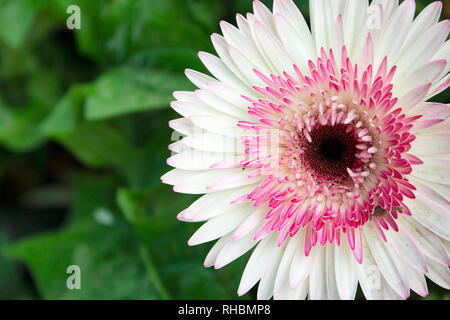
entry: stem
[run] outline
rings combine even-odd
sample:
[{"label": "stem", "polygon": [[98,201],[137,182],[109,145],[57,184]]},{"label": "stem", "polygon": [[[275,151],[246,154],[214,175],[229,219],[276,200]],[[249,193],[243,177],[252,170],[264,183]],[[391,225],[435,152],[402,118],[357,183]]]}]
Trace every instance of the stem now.
[{"label": "stem", "polygon": [[154,264],[150,254],[149,251],[144,245],[140,244],[139,245],[139,249],[141,257],[144,263],[149,276],[151,280],[154,285],[156,290],[163,300],[169,300],[171,299],[170,295],[164,285]]}]

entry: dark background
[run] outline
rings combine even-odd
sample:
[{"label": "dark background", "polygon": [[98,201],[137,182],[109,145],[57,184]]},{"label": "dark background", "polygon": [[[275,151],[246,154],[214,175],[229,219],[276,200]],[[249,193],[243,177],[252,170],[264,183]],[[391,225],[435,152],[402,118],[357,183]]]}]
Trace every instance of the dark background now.
[{"label": "dark background", "polygon": [[[186,242],[198,225],[177,222],[176,214],[189,205],[195,197],[173,193],[170,187],[161,184],[159,177],[170,169],[165,163],[171,132],[167,124],[169,120],[179,117],[169,106],[172,91],[194,89],[182,73],[186,67],[206,72],[197,56],[199,50],[214,52],[209,35],[220,31],[218,22],[222,19],[235,23],[235,13],[251,12],[251,1],[171,0],[0,0],[0,299],[234,299],[247,256],[242,257],[222,270],[205,269],[202,264],[211,244],[188,248]],[[81,290],[67,290],[66,285],[66,268],[73,264],[81,266]],[[81,30],[66,29],[67,7],[76,3],[81,9]],[[450,299],[450,293],[430,283],[430,299]],[[306,18],[308,14],[307,0],[296,1]],[[448,103],[448,91],[434,100]],[[445,17],[449,18],[450,4],[445,0]],[[417,1],[418,11],[431,1]],[[253,291],[242,298],[255,298]],[[263,1],[270,9],[273,1]]]}]

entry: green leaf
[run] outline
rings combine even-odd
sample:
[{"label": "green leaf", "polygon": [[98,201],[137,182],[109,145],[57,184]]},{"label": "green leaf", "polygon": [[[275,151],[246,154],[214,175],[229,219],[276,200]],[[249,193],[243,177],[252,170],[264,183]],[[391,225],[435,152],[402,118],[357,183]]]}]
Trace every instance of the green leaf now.
[{"label": "green leaf", "polygon": [[[114,201],[117,187],[120,183],[120,179],[118,177],[110,175],[98,175],[83,173],[72,173],[70,179],[74,189],[72,208],[72,225],[80,224],[96,218],[96,213],[99,210],[107,210],[110,215],[113,211],[111,207],[114,207]],[[117,216],[114,216],[113,220],[117,220]]]},{"label": "green leaf", "polygon": [[[177,205],[177,201],[174,201],[158,211],[154,210],[153,198],[154,193],[146,191],[136,191],[124,188],[121,188],[117,194],[117,202],[125,217],[133,226],[138,237],[142,243],[149,244],[161,235],[174,227],[177,222],[175,219],[169,218],[170,208]],[[152,210],[154,214],[147,214],[148,210]]]},{"label": "green leaf", "polygon": [[82,86],[74,86],[61,100],[50,115],[44,120],[40,128],[43,133],[55,139],[64,145],[81,161],[92,167],[104,167],[109,165],[118,168],[126,168],[134,153],[133,148],[122,133],[117,129],[105,122],[86,122],[83,118],[83,110],[86,98],[86,92],[91,89],[91,85],[84,85]]},{"label": "green leaf", "polygon": [[[107,227],[97,225],[93,222],[82,224],[59,232],[41,235],[24,240],[10,247],[6,251],[8,256],[25,261],[32,271],[37,284],[43,297],[47,299],[150,299],[158,298],[145,274],[145,268],[139,261],[138,251],[135,245],[131,242],[128,233],[121,226]],[[70,275],[65,272],[70,265],[79,265],[81,272],[81,290],[69,290],[66,285],[67,279]]]},{"label": "green leaf", "polygon": [[4,127],[13,120],[14,116],[12,113],[0,100],[0,128]]},{"label": "green leaf", "polygon": [[87,90],[87,86],[74,85],[62,98],[59,103],[55,106],[53,110],[40,126],[40,130],[46,135],[54,137],[63,137],[69,135],[76,130],[77,126],[82,120],[82,115],[85,96],[85,91]]},{"label": "green leaf", "polygon": [[117,200],[118,204],[128,221],[134,224],[139,224],[140,220],[145,219],[146,211],[145,205],[144,201],[146,196],[144,192],[134,192],[130,190],[122,188],[118,192],[117,196]]},{"label": "green leaf", "polygon": [[176,116],[174,111],[169,109],[151,113],[147,116],[143,116],[132,123],[136,130],[135,135],[137,136],[134,142],[137,147],[136,153],[126,169],[127,180],[132,188],[139,188],[152,189],[161,185],[161,176],[169,170],[165,160],[170,156],[170,152],[167,147],[171,142],[171,130],[167,125],[168,121]]},{"label": "green leaf", "polygon": [[174,47],[149,48],[137,52],[132,55],[126,64],[135,67],[141,67],[166,70],[175,71],[181,73],[187,68],[205,72],[206,70],[198,56],[198,50],[190,48],[174,46]]},{"label": "green leaf", "polygon": [[[156,293],[145,266],[140,259],[140,249],[135,241],[131,231],[120,216],[116,216],[114,223],[106,225],[94,214],[100,209],[108,210],[113,216],[116,209],[114,202],[114,197],[109,196],[117,186],[115,179],[107,176],[88,176],[80,175],[75,178],[74,220],[68,227],[61,231],[42,234],[22,240],[8,247],[4,251],[7,256],[24,261],[30,268],[34,279],[43,298],[50,299],[156,299],[161,297]],[[70,265],[78,265],[81,271],[81,290],[69,290],[66,285],[69,275],[66,271]]]},{"label": "green leaf", "polygon": [[78,126],[76,130],[66,136],[57,137],[57,140],[66,146],[81,161],[92,167],[98,167],[113,166],[117,168],[124,168],[128,166],[129,160],[133,156],[134,152],[132,147],[128,142],[121,132],[112,127],[102,123],[92,124],[94,123],[86,123]]},{"label": "green leaf", "polygon": [[77,126],[76,130],[64,135],[55,136],[55,139],[72,152],[74,156],[87,165],[91,167],[97,168],[109,166],[113,166],[117,168],[124,168],[129,164],[129,159],[134,153],[133,149],[128,143],[123,135],[117,130],[105,124],[94,124],[86,123]]},{"label": "green leaf", "polygon": [[123,68],[106,73],[99,78],[88,92],[85,111],[86,118],[90,120],[95,120],[108,118],[134,112],[168,107],[170,101],[173,100],[171,93],[175,88],[178,90],[190,89],[191,87],[183,75],[160,71],[140,69]]},{"label": "green leaf", "polygon": [[[0,299],[31,299],[35,298],[31,289],[24,279],[21,275],[15,263],[9,259],[0,254]],[[9,242],[6,236],[3,232],[0,232],[0,251],[9,244]]]},{"label": "green leaf", "polygon": [[[222,14],[221,5],[213,4],[204,2],[202,10],[209,9],[207,19],[203,13],[196,15],[191,10],[197,8],[196,0],[192,5],[184,0],[136,0],[132,1],[124,0],[77,0],[76,4],[81,8],[81,29],[74,32],[80,52],[96,61],[100,66],[120,65],[126,61],[135,53],[144,50],[166,47],[177,46],[190,50],[206,50],[213,49],[209,38],[210,34],[218,29],[218,22]],[[75,4],[69,0],[46,0],[44,4],[45,8],[58,16],[64,24],[67,18],[66,9],[69,4]],[[214,29],[210,25],[210,21],[214,21]]]},{"label": "green leaf", "polygon": [[61,94],[60,81],[61,76],[55,73],[48,70],[40,70],[34,72],[31,76],[28,85],[28,94],[30,98],[33,102],[39,103],[45,105],[49,107],[53,107],[57,103],[59,98]]},{"label": "green leaf", "polygon": [[0,143],[13,150],[20,152],[27,151],[34,148],[44,142],[45,138],[39,130],[39,123],[44,117],[47,110],[46,106],[39,104],[10,109],[0,102],[0,117],[2,118],[0,121]]},{"label": "green leaf", "polygon": [[1,23],[0,34],[0,38],[10,46],[16,48],[21,46],[25,40],[32,23],[35,12],[34,4],[32,0],[0,0],[0,19]]}]

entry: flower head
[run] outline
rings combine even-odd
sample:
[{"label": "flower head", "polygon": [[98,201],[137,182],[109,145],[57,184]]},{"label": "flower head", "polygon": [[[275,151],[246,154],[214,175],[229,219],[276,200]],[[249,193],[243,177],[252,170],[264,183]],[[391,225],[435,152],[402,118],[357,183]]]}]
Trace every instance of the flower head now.
[{"label": "flower head", "polygon": [[206,259],[205,266],[222,267],[256,246],[245,269],[238,292],[244,294],[259,281],[258,298],[270,298],[353,299],[359,282],[366,298],[408,298],[411,289],[424,296],[428,293],[424,275],[443,287],[450,288],[449,256],[450,224],[450,164],[449,105],[424,102],[449,86],[449,20],[438,22],[442,3],[434,2],[414,19],[415,1],[375,0],[369,6],[368,1],[310,0],[311,32],[300,12],[291,0],[274,0],[273,13],[258,1],[254,1],[254,14],[236,16],[238,28],[221,21],[223,36],[214,34],[211,39],[220,58],[203,52],[198,55],[215,78],[187,69],[186,75],[200,89],[194,92],[176,92],[172,107],[184,117],[171,121],[170,126],[185,137],[170,147],[176,153],[167,163],[175,168],[163,177],[164,182],[174,185],[174,191],[204,195],[178,216],[183,221],[207,221],[188,241],[192,245],[218,239]]}]

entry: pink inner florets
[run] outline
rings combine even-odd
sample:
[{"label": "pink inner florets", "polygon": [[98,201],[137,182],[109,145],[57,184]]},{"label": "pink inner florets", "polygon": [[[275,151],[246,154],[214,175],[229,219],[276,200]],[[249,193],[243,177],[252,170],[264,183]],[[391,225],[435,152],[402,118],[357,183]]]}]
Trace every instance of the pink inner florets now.
[{"label": "pink inner florets", "polygon": [[239,122],[239,126],[250,131],[242,140],[246,147],[247,158],[241,163],[244,167],[255,170],[250,176],[264,176],[263,182],[245,197],[258,206],[265,204],[269,207],[264,225],[258,232],[255,239],[259,239],[274,230],[280,231],[279,246],[289,236],[293,236],[301,229],[305,229],[305,255],[318,241],[322,246],[327,242],[340,244],[340,233],[345,234],[358,262],[362,260],[360,227],[371,220],[380,235],[385,239],[382,229],[397,228],[395,221],[399,213],[409,214],[409,210],[402,201],[404,196],[413,198],[415,189],[405,177],[412,171],[411,165],[420,163],[419,159],[406,153],[415,137],[409,130],[417,117],[407,118],[400,108],[394,109],[397,99],[392,97],[392,81],[395,71],[395,67],[388,72],[386,57],[374,76],[371,64],[359,75],[357,65],[352,65],[343,46],[340,67],[336,62],[332,51],[327,55],[323,48],[316,64],[309,60],[309,75],[303,75],[295,65],[295,77],[284,72],[283,77],[272,75],[268,77],[254,70],[267,87],[252,87],[263,97],[257,100],[245,97],[251,104],[248,109],[249,114],[256,122]]}]

